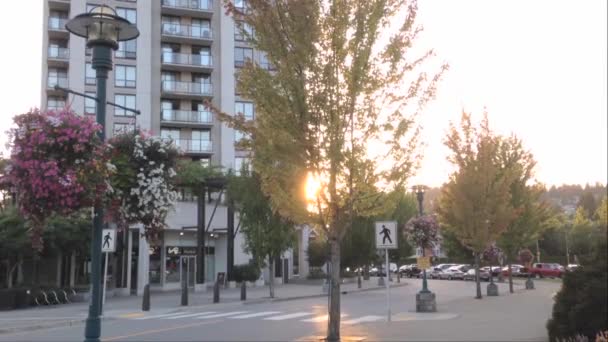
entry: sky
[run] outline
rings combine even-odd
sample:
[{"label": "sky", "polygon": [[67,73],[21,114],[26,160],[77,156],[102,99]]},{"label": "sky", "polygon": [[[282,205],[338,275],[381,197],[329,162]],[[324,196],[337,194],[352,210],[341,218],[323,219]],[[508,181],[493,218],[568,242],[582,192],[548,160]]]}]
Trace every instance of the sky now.
[{"label": "sky", "polygon": [[[536,178],[546,185],[600,183],[606,184],[608,171],[607,102],[607,0],[419,0],[418,23],[425,28],[418,42],[420,47],[434,48],[439,60],[447,62],[451,66],[439,86],[436,99],[427,106],[420,120],[425,147],[421,167],[411,182],[437,186],[445,182],[452,168],[446,160],[449,151],[442,145],[449,123],[459,121],[462,110],[472,113],[474,120],[479,120],[486,109],[493,130],[501,134],[516,134],[534,155],[537,162]],[[42,60],[42,0],[21,0],[0,2],[0,12],[18,14],[4,16],[0,23],[0,39],[6,47],[0,57],[0,100],[3,105],[0,117],[0,150],[7,154],[4,146],[7,140],[5,132],[11,125],[13,115],[26,112],[29,108],[39,106]]]}]

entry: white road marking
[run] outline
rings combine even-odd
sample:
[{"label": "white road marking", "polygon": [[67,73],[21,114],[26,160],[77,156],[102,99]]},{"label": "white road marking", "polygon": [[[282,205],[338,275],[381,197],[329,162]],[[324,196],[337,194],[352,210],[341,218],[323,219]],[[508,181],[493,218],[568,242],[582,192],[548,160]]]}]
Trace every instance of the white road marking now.
[{"label": "white road marking", "polygon": [[158,318],[164,318],[172,316],[180,315],[185,314],[182,312],[179,312],[175,313],[165,314],[149,316],[134,318],[137,320],[144,320]]},{"label": "white road marking", "polygon": [[207,319],[214,318],[225,317],[247,313],[250,311],[236,311],[232,312],[222,313],[219,314],[205,315],[201,317],[196,317],[196,319]]},{"label": "white road marking", "polygon": [[176,319],[190,317],[196,316],[200,316],[212,314],[216,313],[216,311],[211,311],[207,312],[201,312],[189,314],[182,315],[176,316],[168,317],[165,319]]},{"label": "white road marking", "polygon": [[266,311],[262,312],[247,314],[231,317],[228,318],[232,319],[242,319],[258,317],[265,316],[282,313],[279,311]]},{"label": "white road marking", "polygon": [[386,318],[384,316],[368,315],[370,316],[365,316],[350,320],[344,321],[341,323],[349,325],[354,324],[366,322],[372,322],[381,320]]},{"label": "white road marking", "polygon": [[297,313],[290,314],[284,315],[276,316],[265,318],[263,319],[266,320],[274,320],[276,321],[289,319],[301,317],[306,316],[312,315],[315,313],[305,312],[299,312]]},{"label": "white road marking", "polygon": [[[314,322],[312,323],[327,321],[328,319],[328,315],[321,315],[323,316],[318,316],[313,318],[301,320],[301,322]],[[346,317],[349,315],[347,314],[341,314],[341,317]]]}]

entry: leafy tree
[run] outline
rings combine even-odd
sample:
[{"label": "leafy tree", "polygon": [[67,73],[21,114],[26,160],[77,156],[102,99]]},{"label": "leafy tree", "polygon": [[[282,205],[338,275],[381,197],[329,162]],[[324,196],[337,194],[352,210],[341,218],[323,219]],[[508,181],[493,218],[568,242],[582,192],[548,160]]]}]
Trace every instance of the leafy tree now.
[{"label": "leafy tree", "polygon": [[458,239],[455,233],[449,230],[445,229],[441,229],[441,234],[442,238],[441,245],[446,254],[450,260],[459,262],[468,263],[472,262],[474,256],[469,248],[465,247]]},{"label": "leafy tree", "polygon": [[308,245],[307,254],[308,261],[310,266],[315,267],[320,267],[324,265],[328,260],[328,253],[327,242],[317,238],[318,239],[311,240]]},{"label": "leafy tree", "polygon": [[589,219],[593,219],[593,217],[598,207],[595,197],[591,191],[587,190],[585,190],[580,198],[577,206],[581,208],[583,208],[585,216]]},{"label": "leafy tree", "polygon": [[[458,169],[450,176],[449,182],[444,185],[437,210],[442,224],[447,230],[453,232],[463,245],[470,249],[475,255],[475,266],[478,274],[481,253],[499,238],[512,219],[513,211],[511,204],[510,186],[513,181],[513,170],[504,168],[499,159],[502,139],[490,130],[486,114],[479,129],[474,128],[470,119],[470,115],[463,113],[460,126],[460,132],[452,123],[445,143],[452,153],[449,159]],[[481,287],[477,276],[477,298],[481,298]]]},{"label": "leafy tree", "polygon": [[398,248],[390,251],[390,255],[391,261],[403,263],[411,256],[415,253],[415,250],[408,240],[404,230],[406,223],[412,218],[416,216],[418,211],[416,198],[410,193],[406,193],[405,189],[398,189],[394,191],[397,198],[395,208],[386,216],[391,220],[397,221]]},{"label": "leafy tree", "polygon": [[259,265],[264,266],[266,258],[268,260],[269,274],[269,289],[270,297],[274,298],[274,261],[286,250],[291,246],[295,238],[293,222],[283,217],[271,207],[269,197],[262,192],[259,176],[254,173],[250,173],[247,169],[243,169],[240,176],[231,176],[228,185],[228,198],[233,201],[239,210],[241,229],[245,237],[245,250],[251,253],[255,262]]},{"label": "leafy tree", "polygon": [[31,242],[29,238],[24,218],[21,216],[16,208],[12,206],[8,206],[0,211],[0,259],[4,264],[6,272],[5,279],[7,288],[13,287],[13,275],[19,261],[19,255],[31,250]]},{"label": "leafy tree", "polygon": [[[274,67],[272,72],[249,62],[239,72],[238,86],[242,96],[256,102],[256,124],[246,121],[243,116],[218,113],[218,117],[249,136],[245,144],[253,149],[253,168],[259,173],[263,191],[269,195],[273,208],[296,221],[313,222],[326,231],[331,247],[332,273],[328,340],[338,340],[340,321],[340,244],[355,217],[372,217],[393,204],[379,201],[377,184],[383,183],[389,189],[404,184],[413,171],[417,161],[418,131],[414,120],[423,105],[434,96],[437,82],[446,66],[439,66],[438,74],[428,74],[419,68],[434,55],[431,50],[409,59],[410,48],[421,29],[416,25],[417,3],[403,0],[337,0],[326,2],[311,0],[289,1],[250,0],[246,15],[229,3],[228,9],[237,20],[242,20],[252,28],[256,35],[245,34],[254,47],[264,53]],[[313,197],[314,217],[308,210],[303,188],[309,173],[318,178],[322,188]],[[376,146],[375,155],[368,155],[368,146]]]},{"label": "leafy tree", "polygon": [[498,157],[502,168],[506,170],[512,170],[513,176],[510,191],[511,196],[510,203],[514,210],[514,216],[497,243],[506,257],[509,270],[509,289],[513,294],[513,285],[511,271],[511,264],[516,260],[519,250],[538,238],[544,226],[543,224],[549,217],[549,205],[540,200],[545,188],[538,184],[532,183],[536,163],[531,153],[525,150],[520,139],[512,136],[502,140]]},{"label": "leafy tree", "polygon": [[608,197],[604,196],[601,203],[597,209],[596,212],[596,216],[598,220],[599,225],[602,227],[606,228],[608,225]]}]

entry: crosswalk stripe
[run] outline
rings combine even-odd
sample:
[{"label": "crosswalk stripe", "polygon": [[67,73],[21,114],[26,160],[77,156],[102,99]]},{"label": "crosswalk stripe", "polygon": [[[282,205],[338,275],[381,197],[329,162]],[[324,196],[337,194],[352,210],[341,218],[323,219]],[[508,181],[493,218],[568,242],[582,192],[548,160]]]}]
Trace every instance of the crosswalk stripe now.
[{"label": "crosswalk stripe", "polygon": [[161,318],[185,314],[182,312],[179,312],[175,313],[165,314],[149,316],[134,318],[137,320],[144,320],[157,318]]},{"label": "crosswalk stripe", "polygon": [[[323,316],[318,316],[313,318],[301,320],[301,322],[314,322],[312,323],[327,321],[328,319],[328,315],[321,315]],[[346,317],[349,315],[347,314],[341,314],[341,317]]]},{"label": "crosswalk stripe", "polygon": [[365,322],[372,322],[380,320],[384,318],[383,316],[370,315],[368,316],[363,316],[356,319],[349,320],[341,322],[344,324],[349,324],[347,325]]},{"label": "crosswalk stripe", "polygon": [[228,318],[233,319],[242,319],[258,317],[265,316],[282,313],[279,311],[264,311],[266,312],[262,312],[247,314],[230,317]]},{"label": "crosswalk stripe", "polygon": [[196,319],[205,319],[214,318],[225,317],[247,313],[250,311],[236,311],[232,312],[222,313],[218,314],[206,315],[200,317],[196,317]]},{"label": "crosswalk stripe", "polygon": [[201,312],[189,314],[182,315],[176,316],[168,317],[165,319],[176,319],[189,317],[198,316],[202,316],[216,313],[216,311],[210,311],[208,312]]},{"label": "crosswalk stripe", "polygon": [[307,312],[299,312],[297,313],[289,314],[264,318],[264,320],[284,320],[288,319],[301,317],[306,316],[313,315],[313,313]]}]

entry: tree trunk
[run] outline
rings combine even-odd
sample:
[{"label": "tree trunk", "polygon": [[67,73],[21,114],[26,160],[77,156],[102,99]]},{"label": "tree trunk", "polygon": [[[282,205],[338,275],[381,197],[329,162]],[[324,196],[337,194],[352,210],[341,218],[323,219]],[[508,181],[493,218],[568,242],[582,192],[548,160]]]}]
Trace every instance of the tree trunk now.
[{"label": "tree trunk", "polygon": [[275,279],[274,272],[274,258],[270,256],[269,257],[269,292],[270,298],[274,298],[274,277]]},{"label": "tree trunk", "polygon": [[510,293],[514,293],[513,287],[512,270],[511,264],[510,261],[508,265],[509,281],[509,289]]},{"label": "tree trunk", "polygon": [[21,253],[19,253],[18,257],[17,276],[17,284],[23,284],[23,254]]},{"label": "tree trunk", "polygon": [[70,262],[69,281],[69,287],[73,288],[75,285],[75,281],[76,261],[76,253],[74,252],[72,252],[70,258]]},{"label": "tree trunk", "polygon": [[331,273],[329,288],[329,313],[327,341],[340,341],[340,242],[334,238],[330,240],[331,256],[331,266],[330,275]]},{"label": "tree trunk", "polygon": [[476,280],[476,299],[480,299],[482,298],[482,294],[480,280],[479,271],[480,261],[480,257],[479,253],[475,253],[475,260]]}]

